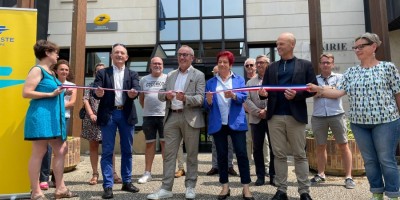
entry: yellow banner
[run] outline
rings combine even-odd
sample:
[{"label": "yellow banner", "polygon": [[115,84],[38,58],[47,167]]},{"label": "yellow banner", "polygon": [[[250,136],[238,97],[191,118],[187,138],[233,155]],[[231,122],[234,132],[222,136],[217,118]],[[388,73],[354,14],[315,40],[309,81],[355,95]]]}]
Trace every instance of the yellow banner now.
[{"label": "yellow banner", "polygon": [[23,196],[30,193],[30,186],[28,172],[28,161],[30,157],[31,149],[31,143],[24,140],[24,121],[27,108],[30,100],[22,98],[22,90],[24,81],[30,69],[36,62],[33,50],[33,46],[36,41],[37,15],[36,9],[14,9],[0,8],[0,107],[0,178],[0,198],[8,198],[12,199]]}]

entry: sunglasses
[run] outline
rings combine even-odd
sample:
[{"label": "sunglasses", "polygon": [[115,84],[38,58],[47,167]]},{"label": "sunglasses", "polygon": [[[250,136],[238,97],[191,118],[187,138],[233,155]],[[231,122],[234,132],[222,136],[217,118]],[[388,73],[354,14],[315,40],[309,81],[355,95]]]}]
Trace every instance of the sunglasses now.
[{"label": "sunglasses", "polygon": [[245,66],[246,68],[253,67],[255,65],[253,64],[246,64]]}]

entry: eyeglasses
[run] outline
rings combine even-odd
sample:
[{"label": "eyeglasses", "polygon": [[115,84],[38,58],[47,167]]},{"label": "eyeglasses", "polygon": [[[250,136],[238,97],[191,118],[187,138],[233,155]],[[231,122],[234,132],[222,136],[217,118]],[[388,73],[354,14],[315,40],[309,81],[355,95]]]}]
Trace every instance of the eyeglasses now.
[{"label": "eyeglasses", "polygon": [[246,64],[245,66],[246,68],[253,67],[255,65],[253,64]]},{"label": "eyeglasses", "polygon": [[269,62],[262,61],[258,61],[257,60],[256,65],[261,64],[259,65],[267,64]]},{"label": "eyeglasses", "polygon": [[319,62],[323,65],[329,65],[333,63],[333,62],[326,61],[324,62]]},{"label": "eyeglasses", "polygon": [[121,46],[125,48],[126,50],[126,46],[124,44],[120,43],[116,43],[112,45],[112,48],[114,48],[118,46]]},{"label": "eyeglasses", "polygon": [[369,46],[373,44],[374,43],[368,43],[364,44],[361,44],[357,46],[353,46],[352,49],[354,50],[358,50],[356,49],[361,50],[367,46]]},{"label": "eyeglasses", "polygon": [[182,56],[185,58],[189,56],[193,56],[193,55],[185,53],[178,53],[177,56],[178,58]]}]

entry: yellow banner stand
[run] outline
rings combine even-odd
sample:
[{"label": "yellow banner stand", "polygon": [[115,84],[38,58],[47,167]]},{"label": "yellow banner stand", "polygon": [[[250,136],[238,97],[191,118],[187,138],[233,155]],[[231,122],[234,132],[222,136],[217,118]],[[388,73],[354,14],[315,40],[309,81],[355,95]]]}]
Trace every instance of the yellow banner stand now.
[{"label": "yellow banner stand", "polygon": [[0,199],[12,199],[30,197],[30,186],[28,172],[28,161],[30,157],[31,149],[31,143],[24,140],[24,121],[27,108],[30,100],[22,98],[22,90],[24,81],[30,69],[36,62],[33,50],[33,46],[36,41],[37,17],[36,9],[32,9],[0,8],[0,107]]}]

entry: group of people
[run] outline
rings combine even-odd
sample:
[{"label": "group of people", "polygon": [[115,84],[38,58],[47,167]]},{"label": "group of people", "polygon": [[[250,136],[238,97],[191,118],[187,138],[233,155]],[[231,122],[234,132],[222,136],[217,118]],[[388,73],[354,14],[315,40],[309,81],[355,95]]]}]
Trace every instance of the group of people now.
[{"label": "group of people", "polygon": [[[137,118],[134,99],[138,98],[143,110],[143,128],[146,140],[145,167],[143,176],[137,181],[142,184],[152,180],[151,171],[155,153],[157,134],[160,141],[163,160],[163,176],[160,188],[147,196],[147,199],[161,199],[173,197],[172,189],[174,182],[177,153],[183,141],[185,145],[187,169],[185,175],[185,199],[195,199],[198,170],[198,150],[200,129],[205,126],[203,111],[208,115],[207,133],[212,136],[217,159],[208,175],[218,174],[222,190],[215,197],[222,199],[229,198],[231,191],[228,174],[232,174],[232,153],[236,155],[242,189],[242,198],[248,200],[254,199],[250,189],[250,166],[246,132],[251,128],[252,150],[257,178],[255,186],[265,185],[265,177],[269,175],[270,183],[278,188],[272,200],[287,200],[288,157],[289,147],[293,156],[300,200],[310,200],[310,185],[325,182],[326,142],[329,128],[333,133],[342,153],[343,163],[346,172],[345,187],[351,189],[356,187],[351,175],[352,157],[347,142],[345,114],[340,96],[348,95],[350,107],[348,118],[365,163],[366,173],[374,199],[383,200],[383,194],[394,200],[399,198],[399,174],[395,157],[395,152],[400,132],[400,76],[394,64],[376,59],[375,53],[381,42],[376,34],[366,33],[355,39],[354,51],[361,63],[346,70],[343,75],[332,72],[334,65],[333,54],[321,54],[320,59],[320,74],[316,76],[311,62],[294,56],[296,37],[291,33],[286,32],[279,35],[276,44],[280,60],[270,64],[269,58],[263,54],[245,61],[245,68],[255,68],[257,72],[246,83],[244,78],[231,71],[235,58],[230,51],[219,51],[216,60],[215,76],[206,82],[204,74],[192,66],[194,50],[185,44],[177,50],[178,69],[163,74],[163,60],[157,56],[151,59],[150,74],[139,80],[138,74],[125,66],[128,56],[126,47],[122,44],[114,44],[111,53],[112,67],[96,66],[95,80],[91,85],[95,90],[85,91],[84,104],[88,114],[84,124],[94,126],[81,135],[90,141],[91,159],[93,174],[90,184],[96,184],[98,179],[97,162],[98,144],[102,142],[101,170],[103,178],[104,199],[114,198],[112,188],[115,182],[114,147],[117,127],[121,138],[121,190],[136,193],[140,190],[132,184],[132,151],[133,135]],[[25,128],[25,140],[32,140],[32,154],[29,163],[29,173],[32,191],[32,199],[46,199],[39,187],[39,172],[43,156],[47,151],[48,143],[53,148],[54,156],[53,168],[56,184],[55,198],[67,198],[77,196],[67,189],[64,183],[62,170],[65,152],[65,113],[64,92],[50,67],[57,62],[58,47],[49,41],[38,41],[35,45],[35,55],[41,61],[29,72],[22,95],[32,100],[27,113]],[[318,172],[312,179],[308,179],[309,169],[306,153],[306,126],[308,119],[306,99],[314,96],[314,109],[311,121],[311,126],[317,142]],[[234,89],[261,85],[261,89],[246,91]],[[293,88],[289,86],[307,84],[307,90]],[[274,86],[287,89],[269,89]]]}]

